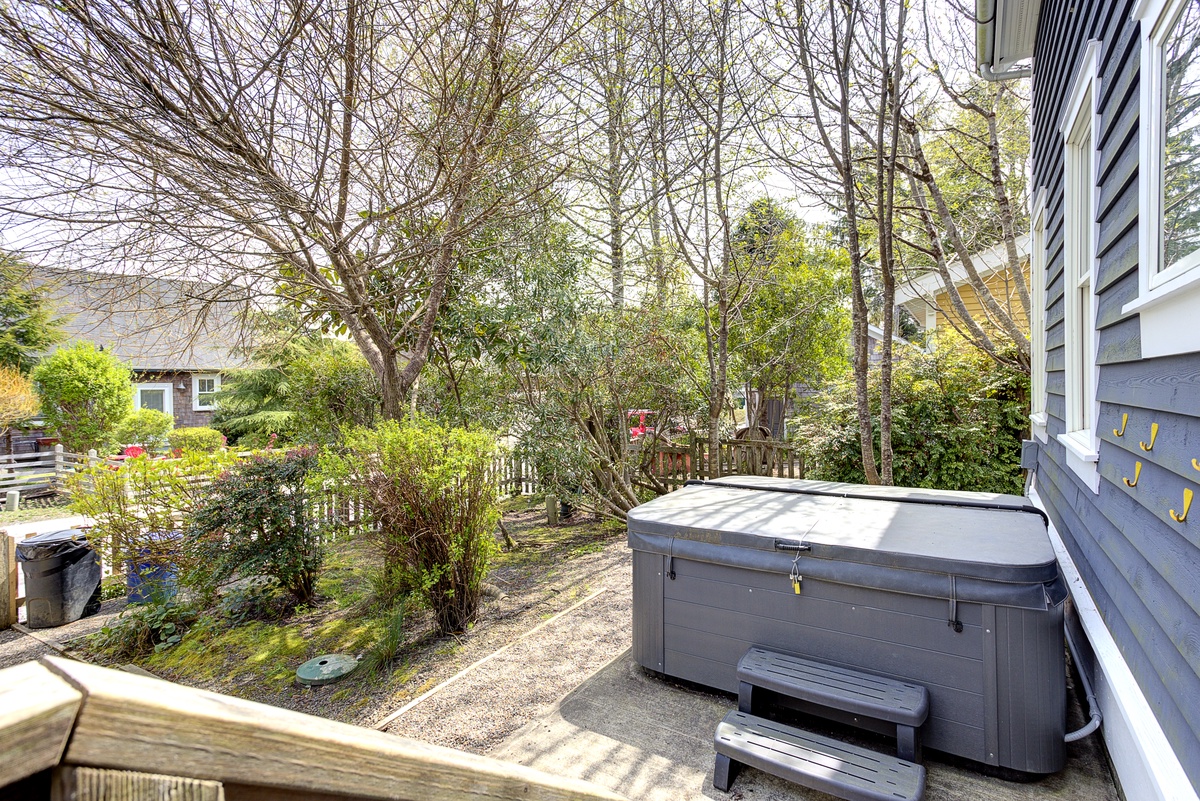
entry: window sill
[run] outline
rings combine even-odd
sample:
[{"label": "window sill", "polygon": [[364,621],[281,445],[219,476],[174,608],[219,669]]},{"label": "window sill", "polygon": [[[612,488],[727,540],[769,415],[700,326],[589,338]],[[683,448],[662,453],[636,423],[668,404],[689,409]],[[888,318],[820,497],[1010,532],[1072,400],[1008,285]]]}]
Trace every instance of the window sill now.
[{"label": "window sill", "polygon": [[1030,415],[1031,431],[1034,436],[1044,444],[1048,443],[1047,424],[1047,415],[1044,411]]},{"label": "window sill", "polygon": [[1067,465],[1094,494],[1099,494],[1100,479],[1098,469],[1098,464],[1099,453],[1089,444],[1085,444],[1081,439],[1091,439],[1090,434],[1084,431],[1058,435],[1056,440],[1065,447]]},{"label": "window sill", "polygon": [[1138,298],[1126,304],[1122,309],[1123,314],[1139,313],[1140,318],[1142,358],[1150,358],[1200,351],[1200,326],[1195,325],[1196,310],[1200,300],[1200,268],[1194,268],[1155,288]]}]

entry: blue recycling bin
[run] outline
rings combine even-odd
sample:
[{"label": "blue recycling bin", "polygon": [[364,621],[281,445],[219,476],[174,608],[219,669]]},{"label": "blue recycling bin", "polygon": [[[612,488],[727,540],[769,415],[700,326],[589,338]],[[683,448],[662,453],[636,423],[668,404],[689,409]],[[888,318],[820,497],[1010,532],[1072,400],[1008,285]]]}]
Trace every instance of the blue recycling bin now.
[{"label": "blue recycling bin", "polygon": [[177,594],[178,565],[176,561],[181,534],[173,531],[150,532],[146,535],[147,547],[139,548],[137,557],[126,560],[126,574],[127,598],[130,603],[143,603],[168,600]]}]

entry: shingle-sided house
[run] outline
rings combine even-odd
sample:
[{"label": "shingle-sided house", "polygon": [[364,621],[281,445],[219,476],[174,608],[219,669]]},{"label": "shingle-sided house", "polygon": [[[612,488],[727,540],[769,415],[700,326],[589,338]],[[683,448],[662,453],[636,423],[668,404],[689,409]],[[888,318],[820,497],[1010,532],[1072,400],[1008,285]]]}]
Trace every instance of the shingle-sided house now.
[{"label": "shingle-sided house", "polygon": [[223,372],[247,365],[237,348],[244,343],[243,314],[248,303],[243,292],[199,282],[75,270],[38,270],[30,278],[45,289],[57,314],[62,317],[66,342],[87,341],[110,352],[131,367],[135,375],[134,408],[152,408],[173,415],[178,427],[209,425],[214,411],[213,394],[220,389]]},{"label": "shingle-sided house", "polygon": [[1033,495],[1049,514],[1061,566],[1072,587],[1074,631],[1090,642],[1098,696],[1104,716],[1103,734],[1127,798],[1195,799],[1200,782],[1200,505],[1193,503],[1200,484],[1200,47],[1200,2],[1193,0],[996,0],[979,4],[979,64],[986,78],[1016,77],[1032,56],[1033,106],[1031,245],[1034,343],[1032,422],[1039,449]]}]

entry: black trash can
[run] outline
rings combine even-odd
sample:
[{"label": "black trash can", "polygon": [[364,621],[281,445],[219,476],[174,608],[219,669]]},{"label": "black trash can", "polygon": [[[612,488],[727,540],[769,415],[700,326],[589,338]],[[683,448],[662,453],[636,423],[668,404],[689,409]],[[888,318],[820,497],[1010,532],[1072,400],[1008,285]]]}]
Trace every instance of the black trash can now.
[{"label": "black trash can", "polygon": [[16,544],[16,558],[21,564],[25,580],[27,624],[32,629],[60,626],[99,611],[101,570],[99,554],[92,548],[83,532],[71,529],[37,535]]}]

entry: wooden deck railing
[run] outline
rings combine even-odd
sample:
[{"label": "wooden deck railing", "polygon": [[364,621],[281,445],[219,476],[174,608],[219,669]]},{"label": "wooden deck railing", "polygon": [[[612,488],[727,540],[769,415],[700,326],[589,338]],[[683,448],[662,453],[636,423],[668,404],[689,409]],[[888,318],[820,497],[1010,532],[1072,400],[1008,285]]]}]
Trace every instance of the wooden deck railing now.
[{"label": "wooden deck railing", "polygon": [[529,768],[261,704],[122,672],[47,656],[41,660],[0,671],[0,796],[28,798],[119,798],[123,801],[147,801],[168,796],[182,801],[292,798],[299,801],[406,799],[426,801],[623,801],[621,796],[591,783],[552,776]]}]

